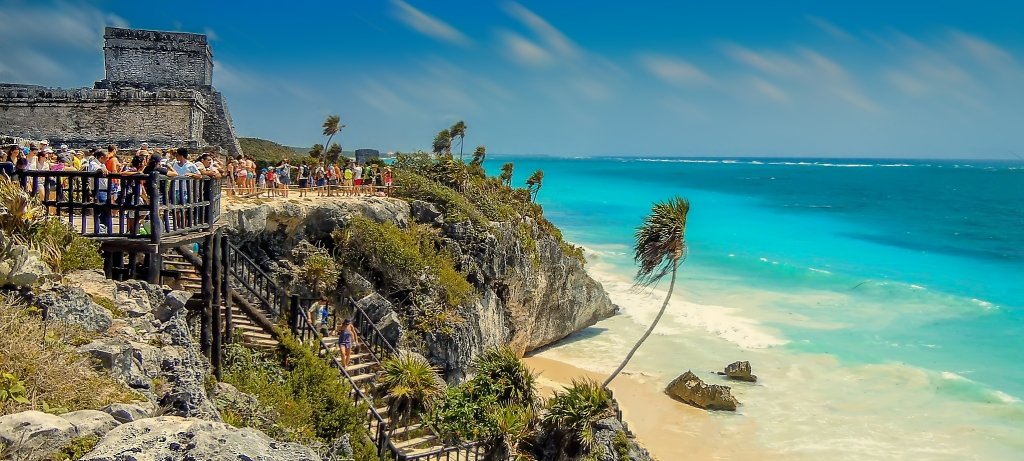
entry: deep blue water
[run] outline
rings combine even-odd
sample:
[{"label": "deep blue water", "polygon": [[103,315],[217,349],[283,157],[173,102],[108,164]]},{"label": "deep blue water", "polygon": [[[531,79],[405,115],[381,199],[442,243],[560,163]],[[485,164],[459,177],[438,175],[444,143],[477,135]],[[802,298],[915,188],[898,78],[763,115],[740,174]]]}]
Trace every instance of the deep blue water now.
[{"label": "deep blue water", "polygon": [[[1024,162],[846,159],[716,159],[492,157],[486,164],[495,173],[506,160],[515,163],[514,183],[520,185],[535,168],[546,173],[539,197],[548,217],[562,228],[567,238],[583,245],[621,249],[611,260],[625,273],[634,270],[629,255],[633,232],[653,202],[681,194],[692,201],[687,233],[690,255],[684,266],[684,284],[792,293],[836,293],[836,300],[813,305],[775,304],[776,313],[763,322],[783,333],[792,351],[832,354],[848,363],[904,363],[937,371],[950,371],[1018,398],[1024,398],[1024,309]],[[812,323],[772,321],[787,313],[798,314]],[[823,329],[815,325],[822,322],[835,322],[843,327]]]}]

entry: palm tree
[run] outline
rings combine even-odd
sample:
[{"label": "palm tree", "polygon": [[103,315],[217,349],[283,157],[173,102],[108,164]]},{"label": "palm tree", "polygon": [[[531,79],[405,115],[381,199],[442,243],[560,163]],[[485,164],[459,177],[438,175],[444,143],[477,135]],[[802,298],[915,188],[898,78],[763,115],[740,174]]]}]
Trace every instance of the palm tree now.
[{"label": "palm tree", "polygon": [[342,147],[337,143],[333,143],[330,147],[326,152],[325,158],[328,162],[333,163],[337,162],[342,152]]},{"label": "palm tree", "polygon": [[433,366],[421,355],[407,351],[402,351],[397,355],[385,360],[382,364],[382,374],[380,378],[380,388],[389,404],[389,417],[394,422],[393,429],[406,425],[410,422],[413,412],[421,412],[431,407],[436,399],[443,395],[446,391],[446,385]]},{"label": "palm tree", "polygon": [[341,130],[346,126],[340,123],[340,116],[336,115],[329,115],[326,119],[322,126],[323,128],[323,135],[327,136],[327,140],[324,144],[324,146],[329,146],[333,136],[341,132]]},{"label": "palm tree", "polygon": [[501,172],[499,177],[502,183],[511,188],[511,184],[514,167],[514,163],[509,162],[502,165]]},{"label": "palm tree", "polygon": [[542,185],[544,174],[542,170],[538,169],[528,178],[526,182],[528,189],[531,193],[531,200],[536,202],[536,198]]},{"label": "palm tree", "polygon": [[573,380],[572,385],[555,394],[548,402],[548,411],[543,417],[544,424],[550,429],[557,430],[571,436],[573,444],[566,444],[570,446],[576,445],[585,452],[589,452],[596,444],[594,428],[594,423],[599,420],[610,415],[612,411],[612,402],[610,392],[589,378],[582,380]]},{"label": "palm tree", "polygon": [[452,126],[449,130],[452,139],[458,137],[460,141],[460,160],[463,160],[463,147],[464,139],[467,127],[463,120],[462,122],[461,120],[452,125]]},{"label": "palm tree", "polygon": [[314,144],[308,153],[310,157],[314,158],[318,158],[322,155],[324,150],[324,146],[320,144]]},{"label": "palm tree", "polygon": [[471,161],[471,165],[481,166],[484,161],[486,157],[486,147],[481,145],[482,146],[477,146],[473,154],[473,158]]},{"label": "palm tree", "polygon": [[432,147],[433,149],[433,153],[439,157],[447,153],[450,158],[451,141],[452,137],[451,132],[447,129],[441,129],[435,137]]},{"label": "palm tree", "polygon": [[603,382],[602,387],[606,387],[625,367],[642,344],[650,335],[662,317],[673,293],[678,267],[685,258],[686,252],[685,231],[687,215],[690,207],[687,199],[677,196],[654,205],[651,212],[635,233],[634,260],[639,266],[635,279],[638,286],[651,286],[671,272],[671,279],[667,294],[660,310],[650,326],[629,352],[617,369]]}]

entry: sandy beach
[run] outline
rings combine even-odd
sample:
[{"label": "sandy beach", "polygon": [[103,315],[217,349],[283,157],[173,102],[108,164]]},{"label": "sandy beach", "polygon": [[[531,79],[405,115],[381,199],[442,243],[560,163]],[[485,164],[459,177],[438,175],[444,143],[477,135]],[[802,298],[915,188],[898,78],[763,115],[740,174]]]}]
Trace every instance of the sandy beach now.
[{"label": "sandy beach", "polygon": [[[626,371],[618,377],[610,386],[623,411],[624,419],[637,438],[659,461],[671,461],[684,459],[697,460],[771,460],[782,459],[754,441],[758,428],[753,420],[736,421],[741,417],[727,412],[713,414],[673,400],[661,391],[665,384],[656,378]],[[546,397],[581,377],[589,377],[600,382],[607,376],[589,371],[543,356],[543,352],[523,359],[537,374],[541,393]]]}]

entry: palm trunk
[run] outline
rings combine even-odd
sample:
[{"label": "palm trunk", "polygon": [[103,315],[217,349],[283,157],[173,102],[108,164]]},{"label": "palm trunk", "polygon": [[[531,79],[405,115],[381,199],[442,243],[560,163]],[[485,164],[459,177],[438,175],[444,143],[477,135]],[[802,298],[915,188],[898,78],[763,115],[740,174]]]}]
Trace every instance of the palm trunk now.
[{"label": "palm trunk", "polygon": [[607,387],[610,383],[625,367],[639,348],[651,334],[659,322],[665,312],[670,299],[673,293],[678,266],[678,260],[672,270],[672,275],[669,288],[665,299],[659,312],[649,327],[641,338],[636,343],[616,370],[602,383],[602,387]]},{"label": "palm trunk", "polygon": [[326,160],[328,155],[328,151],[330,147],[330,142],[333,138],[334,134],[331,134],[327,139],[327,140],[323,148],[322,154],[321,154],[324,160]]}]

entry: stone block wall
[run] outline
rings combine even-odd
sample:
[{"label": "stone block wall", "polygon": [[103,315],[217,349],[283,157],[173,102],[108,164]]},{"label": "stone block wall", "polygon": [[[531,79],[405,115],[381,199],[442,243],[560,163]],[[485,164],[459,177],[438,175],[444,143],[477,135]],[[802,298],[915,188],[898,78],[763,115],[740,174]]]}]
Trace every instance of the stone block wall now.
[{"label": "stone block wall", "polygon": [[64,143],[76,148],[93,147],[114,144],[124,147],[136,147],[143,141],[155,146],[197,145],[202,136],[205,116],[209,110],[204,94],[193,90],[162,90],[153,92],[138,90],[57,89],[49,88],[0,86],[0,133],[35,139],[48,139],[54,146]]},{"label": "stone block wall", "polygon": [[199,34],[164,32],[106,27],[104,39],[105,80],[98,85],[106,87],[112,86],[131,85],[145,87],[209,87],[212,83],[213,62],[212,55],[206,36]]}]

